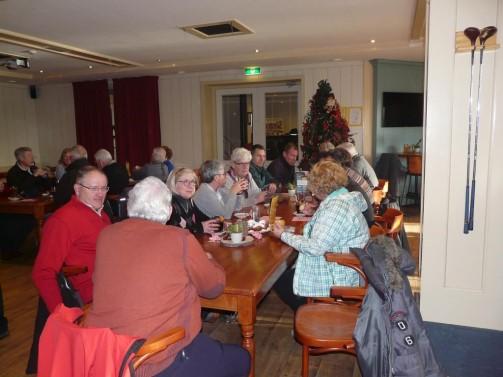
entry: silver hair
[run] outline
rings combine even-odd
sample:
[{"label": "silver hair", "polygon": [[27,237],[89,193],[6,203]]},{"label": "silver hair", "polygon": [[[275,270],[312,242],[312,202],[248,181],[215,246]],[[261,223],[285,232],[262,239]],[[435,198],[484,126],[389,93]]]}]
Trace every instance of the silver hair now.
[{"label": "silver hair", "polygon": [[157,147],[153,149],[151,158],[151,162],[154,163],[161,163],[165,161],[166,159],[166,152],[164,148],[160,147]]},{"label": "silver hair", "polygon": [[169,176],[166,182],[167,187],[175,194],[179,194],[176,189],[176,183],[182,176],[187,175],[191,175],[195,180],[197,184],[199,182],[198,178],[196,174],[192,169],[186,168],[179,168],[177,169],[172,171]]},{"label": "silver hair", "polygon": [[335,149],[335,146],[329,141],[324,141],[326,142],[322,142],[319,146],[319,151],[322,152],[327,152],[331,151]]},{"label": "silver hair", "polygon": [[172,209],[171,205],[172,195],[167,186],[158,178],[150,176],[137,183],[130,192],[129,190],[127,208],[128,216],[134,218],[140,218],[164,224],[168,221],[171,214]]},{"label": "silver hair", "polygon": [[223,171],[225,172],[225,166],[223,162],[215,160],[208,160],[201,165],[201,170],[200,168],[202,180],[205,183],[211,183],[216,175]]},{"label": "silver hair", "polygon": [[252,157],[251,152],[248,150],[244,148],[235,148],[232,152],[231,157],[231,161],[235,163],[247,163],[251,161]]},{"label": "silver hair", "polygon": [[353,144],[349,142],[338,144],[336,148],[338,148],[346,150],[350,155],[352,157],[356,156],[358,153],[358,152],[356,148]]},{"label": "silver hair", "polygon": [[29,147],[18,147],[14,152],[14,156],[15,154],[16,161],[20,161],[23,157],[24,158],[24,153],[29,152],[33,150]]},{"label": "silver hair", "polygon": [[104,149],[99,149],[94,155],[95,160],[105,162],[103,163],[108,164],[112,161],[113,161],[113,158],[111,154],[108,150]]},{"label": "silver hair", "polygon": [[87,150],[81,145],[76,145],[72,147],[70,152],[72,161],[74,161],[82,158],[86,158],[88,157]]}]

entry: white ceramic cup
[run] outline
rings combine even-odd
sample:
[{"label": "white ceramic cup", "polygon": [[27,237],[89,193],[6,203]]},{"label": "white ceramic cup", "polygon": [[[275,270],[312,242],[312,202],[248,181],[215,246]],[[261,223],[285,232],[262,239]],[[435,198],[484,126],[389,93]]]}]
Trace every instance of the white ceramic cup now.
[{"label": "white ceramic cup", "polygon": [[231,233],[230,235],[232,244],[233,243],[238,243],[242,242],[243,238],[243,234],[241,233]]}]

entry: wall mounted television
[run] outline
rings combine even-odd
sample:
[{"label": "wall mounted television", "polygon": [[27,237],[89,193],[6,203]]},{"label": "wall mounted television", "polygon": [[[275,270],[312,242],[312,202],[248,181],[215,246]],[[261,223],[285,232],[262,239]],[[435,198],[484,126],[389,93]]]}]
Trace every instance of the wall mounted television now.
[{"label": "wall mounted television", "polygon": [[383,92],[382,103],[382,127],[422,127],[423,123],[423,93],[390,92]]}]

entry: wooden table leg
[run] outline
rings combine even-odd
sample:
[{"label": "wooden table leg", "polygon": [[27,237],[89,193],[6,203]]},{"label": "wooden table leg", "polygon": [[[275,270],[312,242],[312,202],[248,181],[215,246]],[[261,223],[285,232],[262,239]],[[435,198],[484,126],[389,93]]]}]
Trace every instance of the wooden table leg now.
[{"label": "wooden table leg", "polygon": [[37,242],[40,243],[41,235],[41,231],[44,220],[45,213],[44,206],[36,205],[38,206],[34,206],[33,211],[33,215],[35,219],[37,222]]},{"label": "wooden table leg", "polygon": [[256,319],[256,303],[254,297],[246,296],[240,296],[238,299],[238,320],[241,328],[242,338],[243,336],[242,345],[250,353],[251,359],[251,365],[250,370],[249,377],[254,377],[255,373],[255,349],[254,330],[254,326]]}]

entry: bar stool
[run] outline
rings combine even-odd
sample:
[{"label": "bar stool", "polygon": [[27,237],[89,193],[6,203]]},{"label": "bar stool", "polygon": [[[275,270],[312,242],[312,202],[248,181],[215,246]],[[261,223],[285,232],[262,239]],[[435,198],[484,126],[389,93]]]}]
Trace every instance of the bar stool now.
[{"label": "bar stool", "polygon": [[[407,164],[407,171],[405,176],[403,189],[401,199],[401,205],[404,205],[408,199],[412,199],[415,205],[419,204],[420,200],[419,183],[419,179],[422,175],[422,154],[406,154]],[[414,187],[414,191],[411,191],[411,187],[412,183]]]}]

